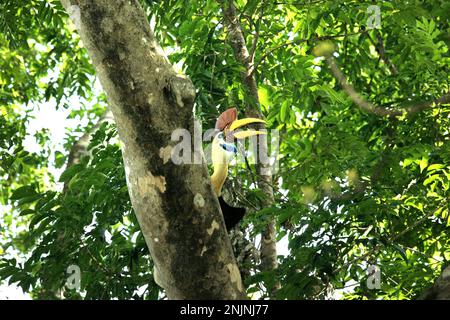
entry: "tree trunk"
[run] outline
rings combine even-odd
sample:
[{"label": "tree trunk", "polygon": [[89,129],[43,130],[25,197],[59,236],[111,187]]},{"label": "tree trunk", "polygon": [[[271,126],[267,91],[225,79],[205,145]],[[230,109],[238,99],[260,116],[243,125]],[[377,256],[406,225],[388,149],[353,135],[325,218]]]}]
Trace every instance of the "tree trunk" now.
[{"label": "tree trunk", "polygon": [[433,286],[424,292],[419,299],[422,300],[450,300],[450,266],[447,266],[443,271],[439,278],[436,281]]},{"label": "tree trunk", "polygon": [[169,299],[233,299],[245,297],[239,271],[234,258],[217,199],[212,190],[206,164],[194,164],[184,163],[177,165],[171,161],[171,152],[178,141],[171,141],[172,131],[181,128],[188,129],[192,137],[194,128],[192,108],[195,96],[195,90],[190,80],[176,74],[165,57],[150,28],[145,15],[137,0],[61,0],[77,28],[91,58],[108,99],[117,127],[122,146],[128,188],[132,204],[155,265],[155,281],[164,288]]},{"label": "tree trunk", "polygon": [[[258,88],[254,74],[253,65],[253,59],[247,48],[241,26],[236,12],[236,8],[232,0],[220,1],[225,19],[228,35],[236,60],[240,62],[244,68],[240,75],[241,81],[245,88],[247,101],[246,106],[246,116],[264,119],[260,107],[258,92]],[[274,219],[270,219],[267,223],[266,230],[262,233],[261,246],[261,271],[267,271],[275,270],[278,264],[277,259],[276,242],[275,223]],[[265,196],[261,207],[266,207],[270,206],[274,203],[274,199],[270,166],[259,161],[257,163],[257,182],[259,187]],[[267,153],[268,148],[267,137],[264,135],[259,138],[258,152],[263,155]],[[277,281],[273,288],[267,288],[274,292],[280,287]],[[260,126],[261,130],[265,126]]]}]

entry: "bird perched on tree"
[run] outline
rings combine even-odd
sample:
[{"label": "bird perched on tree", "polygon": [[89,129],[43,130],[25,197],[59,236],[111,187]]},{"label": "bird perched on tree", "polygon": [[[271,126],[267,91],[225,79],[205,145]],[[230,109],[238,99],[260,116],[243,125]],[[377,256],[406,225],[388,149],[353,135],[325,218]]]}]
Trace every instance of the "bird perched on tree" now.
[{"label": "bird perched on tree", "polygon": [[246,125],[254,123],[265,123],[263,119],[251,118],[237,119],[237,108],[230,108],[221,114],[217,120],[215,127],[218,132],[215,136],[212,143],[211,156],[214,171],[211,177],[211,183],[215,192],[218,197],[227,230],[230,230],[242,219],[246,212],[246,208],[238,208],[228,205],[221,196],[221,191],[228,174],[228,164],[238,152],[237,145],[234,143],[235,139],[240,139],[261,134],[265,134],[265,132],[253,130],[237,131],[236,130]]}]

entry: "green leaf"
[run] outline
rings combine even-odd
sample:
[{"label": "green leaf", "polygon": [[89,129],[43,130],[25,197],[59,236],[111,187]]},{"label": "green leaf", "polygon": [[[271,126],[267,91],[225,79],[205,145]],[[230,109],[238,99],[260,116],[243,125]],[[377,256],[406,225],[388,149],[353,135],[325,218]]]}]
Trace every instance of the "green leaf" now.
[{"label": "green leaf", "polygon": [[432,171],[444,168],[447,167],[443,164],[433,164],[429,166],[428,165],[427,171]]},{"label": "green leaf", "polygon": [[35,196],[37,194],[33,186],[24,186],[19,188],[14,191],[10,198],[12,200],[18,200],[27,197]]},{"label": "green leaf", "polygon": [[284,101],[281,106],[280,113],[280,118],[281,122],[286,122],[287,115],[288,113],[289,103],[288,101]]},{"label": "green leaf", "polygon": [[85,166],[82,164],[75,164],[66,169],[61,175],[59,182],[66,182],[68,181],[75,176],[78,172],[82,171]]},{"label": "green leaf", "polygon": [[426,186],[432,182],[439,179],[441,182],[442,180],[438,174],[433,174],[435,175],[432,175],[426,179],[425,180],[423,183],[424,186]]},{"label": "green leaf", "polygon": [[407,263],[408,263],[408,259],[405,251],[402,247],[396,244],[393,245],[394,248],[401,256],[405,261]]},{"label": "green leaf", "polygon": [[29,209],[24,209],[26,210],[21,211],[19,215],[19,216],[23,216],[33,214],[35,214],[35,210]]},{"label": "green leaf", "polygon": [[423,157],[419,162],[420,170],[420,172],[424,172],[423,171],[428,165],[428,158]]},{"label": "green leaf", "polygon": [[62,168],[66,162],[66,156],[62,153],[60,151],[56,151],[55,154],[55,164],[56,168]]}]

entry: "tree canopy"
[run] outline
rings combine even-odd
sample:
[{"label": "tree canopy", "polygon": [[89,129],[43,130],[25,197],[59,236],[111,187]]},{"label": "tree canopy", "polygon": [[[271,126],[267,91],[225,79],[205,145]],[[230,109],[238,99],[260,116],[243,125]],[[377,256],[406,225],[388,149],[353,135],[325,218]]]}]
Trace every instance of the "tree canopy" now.
[{"label": "tree canopy", "polygon": [[[450,2],[445,0],[371,1],[335,0],[235,1],[236,13],[250,56],[249,70],[236,58],[221,1],[146,0],[140,3],[161,46],[178,72],[188,75],[196,89],[194,114],[205,129],[213,128],[219,113],[234,105],[243,116],[247,106],[256,103],[241,80],[243,72],[255,77],[261,112],[266,117],[268,131],[278,131],[279,144],[276,166],[272,178],[274,201],[267,205],[266,195],[255,183],[257,172],[255,164],[245,162],[231,166],[226,188],[236,203],[248,208],[248,213],[232,238],[247,295],[254,298],[287,299],[418,299],[436,280],[450,262],[450,82]],[[0,52],[3,57],[0,64],[0,282],[15,283],[34,298],[99,299],[164,299],[164,291],[154,282],[153,263],[130,201],[117,129],[112,121],[101,121],[109,106],[87,52],[66,12],[58,0],[3,0],[0,4]],[[33,138],[40,146],[40,152],[29,151],[25,143],[32,111],[38,108],[54,108],[70,111],[69,116],[80,124],[67,132],[64,146],[55,149],[48,131],[38,132]],[[287,243],[287,255],[278,255],[278,268],[271,270],[261,270],[258,257],[258,239],[270,218],[275,220],[276,241]],[[80,289],[66,288],[67,267],[77,265],[82,272]],[[379,286],[370,286],[373,275],[379,276]],[[76,144],[84,134],[85,145]],[[54,168],[64,172],[59,176],[54,175]]]}]

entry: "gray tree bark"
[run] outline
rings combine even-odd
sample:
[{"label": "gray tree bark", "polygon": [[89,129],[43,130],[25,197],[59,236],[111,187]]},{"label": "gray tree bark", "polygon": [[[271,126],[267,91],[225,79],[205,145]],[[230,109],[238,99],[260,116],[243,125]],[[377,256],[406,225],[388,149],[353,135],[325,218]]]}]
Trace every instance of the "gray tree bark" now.
[{"label": "gray tree bark", "polygon": [[236,299],[245,297],[240,274],[234,258],[217,199],[211,187],[206,164],[174,164],[171,160],[172,149],[179,142],[171,141],[171,134],[175,129],[184,128],[189,130],[192,136],[194,127],[192,110],[195,96],[195,90],[190,80],[175,73],[158,44],[143,12],[137,0],[60,0],[74,22],[90,56],[106,94],[115,120],[122,145],[124,162],[131,201],[155,265],[155,280],[165,291],[169,299]]}]

